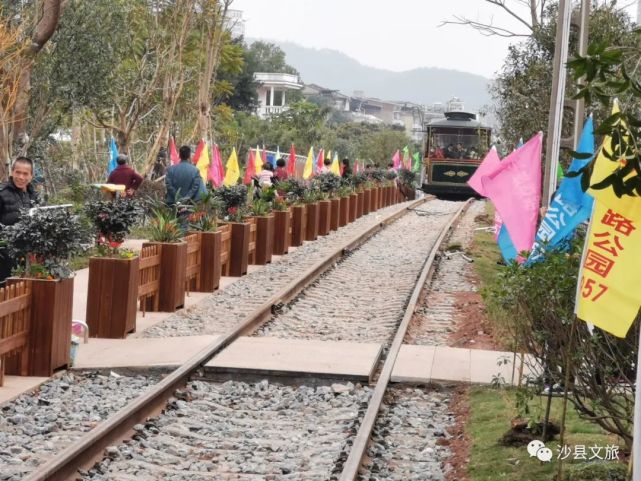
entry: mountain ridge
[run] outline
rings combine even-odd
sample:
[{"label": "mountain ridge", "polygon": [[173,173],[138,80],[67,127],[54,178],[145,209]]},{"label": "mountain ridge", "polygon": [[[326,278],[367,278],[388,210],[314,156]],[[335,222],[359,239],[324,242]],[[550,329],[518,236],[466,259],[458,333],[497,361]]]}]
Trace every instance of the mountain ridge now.
[{"label": "mountain ridge", "polygon": [[488,91],[491,80],[480,75],[462,71],[437,67],[419,67],[410,70],[399,72],[368,66],[340,51],[324,48],[305,47],[295,43],[265,39],[264,41],[276,44],[285,52],[287,63],[298,70],[304,82],[317,84],[326,88],[338,90],[347,95],[353,95],[355,90],[364,92],[365,96],[392,101],[406,101],[429,105],[438,102],[444,103],[456,96],[464,102],[467,110],[476,110],[492,101]]}]

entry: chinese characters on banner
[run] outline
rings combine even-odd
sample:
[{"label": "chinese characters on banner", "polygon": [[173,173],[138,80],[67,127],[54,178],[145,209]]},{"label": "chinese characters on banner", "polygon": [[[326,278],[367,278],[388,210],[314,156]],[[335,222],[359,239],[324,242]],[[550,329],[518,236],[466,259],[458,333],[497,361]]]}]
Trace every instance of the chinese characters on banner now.
[{"label": "chinese characters on banner", "polygon": [[625,337],[639,309],[638,295],[630,288],[641,284],[641,257],[636,249],[641,243],[641,222],[627,217],[618,212],[615,207],[611,208],[596,200],[588,235],[586,241],[577,291],[576,313],[579,318],[619,337]]},{"label": "chinese characters on banner", "polygon": [[615,445],[598,446],[596,445],[592,446],[580,445],[571,446],[565,445],[563,446],[557,446],[557,460],[565,460],[570,459],[588,461],[600,460],[605,461],[615,461],[619,459],[619,446]]}]

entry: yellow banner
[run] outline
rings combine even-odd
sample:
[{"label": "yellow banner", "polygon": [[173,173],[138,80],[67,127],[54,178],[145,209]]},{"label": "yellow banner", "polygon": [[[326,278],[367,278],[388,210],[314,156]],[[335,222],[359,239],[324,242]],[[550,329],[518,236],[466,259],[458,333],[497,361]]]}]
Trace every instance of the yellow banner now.
[{"label": "yellow banner", "polygon": [[314,156],[313,147],[310,147],[310,148],[304,168],[303,175],[303,179],[307,179],[312,175],[313,171],[313,162]]},{"label": "yellow banner", "polygon": [[231,186],[236,185],[240,176],[240,169],[239,165],[236,151],[234,147],[230,156],[226,164],[226,172],[224,180],[224,186]]},{"label": "yellow banner", "polygon": [[[590,194],[595,198],[594,209],[585,243],[576,299],[576,313],[579,318],[596,326],[618,337],[625,337],[637,314],[641,303],[641,260],[641,198],[628,196],[618,198],[610,187],[602,190],[589,189]],[[621,165],[606,158],[604,151],[612,152],[612,139],[607,135],[595,163],[591,180],[592,185],[602,180],[616,170]],[[613,113],[618,111],[618,103],[614,104]]]}]

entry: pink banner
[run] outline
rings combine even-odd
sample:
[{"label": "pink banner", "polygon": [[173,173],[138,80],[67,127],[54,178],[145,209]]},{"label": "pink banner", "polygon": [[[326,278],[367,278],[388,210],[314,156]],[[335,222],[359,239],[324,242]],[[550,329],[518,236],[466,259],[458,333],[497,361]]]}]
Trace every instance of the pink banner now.
[{"label": "pink banner", "polygon": [[224,169],[222,163],[222,159],[220,151],[218,145],[214,144],[212,147],[212,154],[211,161],[209,169],[209,180],[215,187],[219,187],[222,183],[224,178]]},{"label": "pink banner", "polygon": [[533,246],[535,237],[541,197],[541,163],[542,133],[538,133],[533,137],[522,147],[513,152],[501,162],[496,169],[481,178],[482,187],[487,197],[491,199],[500,215],[514,245],[518,252],[529,251]]},{"label": "pink banner", "polygon": [[393,156],[392,160],[393,162],[393,169],[397,171],[400,169],[401,163],[400,152],[398,149]]},{"label": "pink banner", "polygon": [[473,189],[482,196],[488,197],[482,184],[482,178],[488,175],[494,171],[499,167],[501,162],[496,150],[493,146],[489,151],[484,159],[470,179],[467,183]]}]

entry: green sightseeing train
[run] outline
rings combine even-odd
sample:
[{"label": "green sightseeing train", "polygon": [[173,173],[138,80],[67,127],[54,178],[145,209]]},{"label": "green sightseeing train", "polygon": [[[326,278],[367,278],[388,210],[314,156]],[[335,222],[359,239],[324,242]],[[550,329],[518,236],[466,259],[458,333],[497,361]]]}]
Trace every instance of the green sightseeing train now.
[{"label": "green sightseeing train", "polygon": [[433,194],[456,194],[475,195],[474,191],[466,183],[480,164],[491,146],[491,128],[478,121],[474,113],[458,112],[445,112],[445,118],[433,119],[426,125],[426,145],[424,158],[425,174],[421,190]]}]

